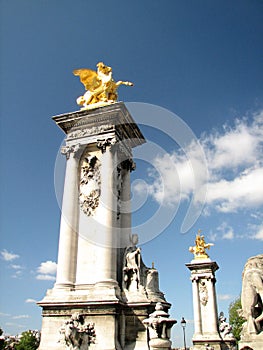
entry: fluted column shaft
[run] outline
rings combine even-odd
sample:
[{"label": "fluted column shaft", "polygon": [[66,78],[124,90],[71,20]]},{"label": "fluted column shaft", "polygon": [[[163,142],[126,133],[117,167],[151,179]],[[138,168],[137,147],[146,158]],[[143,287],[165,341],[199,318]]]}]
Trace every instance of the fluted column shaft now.
[{"label": "fluted column shaft", "polygon": [[98,281],[100,282],[116,280],[117,263],[116,262],[116,246],[119,244],[116,241],[117,237],[115,233],[117,212],[116,213],[117,205],[116,193],[114,190],[116,172],[115,168],[116,160],[115,162],[116,152],[110,147],[106,147],[102,154],[101,161],[101,197],[100,201],[101,203],[98,209],[97,214],[103,223],[100,234],[101,236],[101,246],[99,248],[101,252],[100,257],[100,268],[97,272],[99,275]]},{"label": "fluted column shaft", "polygon": [[56,288],[70,287],[75,283],[76,275],[77,252],[78,240],[78,171],[79,159],[77,156],[78,147],[72,147],[66,147],[62,148],[61,152],[66,155],[67,159],[65,177],[63,198],[61,212],[60,232],[57,269]]},{"label": "fluted column shaft", "polygon": [[215,278],[211,276],[208,280],[207,282],[208,294],[211,305],[210,309],[211,311],[211,315],[209,325],[211,333],[218,333],[218,318],[217,305],[215,291]]},{"label": "fluted column shaft", "polygon": [[193,302],[194,320],[195,336],[201,334],[202,332],[202,323],[201,319],[200,302],[198,286],[198,279],[193,277],[192,282],[193,298]]}]

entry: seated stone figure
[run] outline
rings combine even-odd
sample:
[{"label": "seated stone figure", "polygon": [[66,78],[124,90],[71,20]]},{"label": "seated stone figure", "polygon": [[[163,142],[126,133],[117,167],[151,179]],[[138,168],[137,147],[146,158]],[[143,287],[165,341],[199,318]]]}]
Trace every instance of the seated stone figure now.
[{"label": "seated stone figure", "polygon": [[125,293],[132,293],[134,294],[139,293],[144,295],[148,298],[153,300],[154,301],[164,300],[163,293],[160,292],[159,287],[159,282],[158,271],[154,267],[150,268],[146,267],[142,260],[141,253],[141,249],[136,246],[138,242],[138,235],[132,235],[131,240],[131,245],[127,247],[124,254],[123,271],[123,278],[122,287]]},{"label": "seated stone figure", "polygon": [[253,257],[249,258],[245,266],[243,271],[242,288],[241,300],[243,317],[247,320],[246,321],[243,326],[242,335],[256,334],[263,333],[263,254]]}]

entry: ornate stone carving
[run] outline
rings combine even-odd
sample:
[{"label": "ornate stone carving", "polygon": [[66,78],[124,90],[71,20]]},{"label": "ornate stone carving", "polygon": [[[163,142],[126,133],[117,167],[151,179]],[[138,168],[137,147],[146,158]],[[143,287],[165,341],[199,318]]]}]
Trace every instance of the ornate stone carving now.
[{"label": "ornate stone carving", "polygon": [[132,160],[134,159],[130,158],[128,159],[127,159],[123,161],[122,162],[121,164],[122,168],[127,170],[131,172],[135,170],[136,168],[136,163]]},{"label": "ornate stone carving", "polygon": [[97,142],[97,148],[99,148],[103,154],[104,152],[105,154],[107,147],[114,145],[116,143],[116,139],[114,138],[109,138],[105,139],[98,139]]},{"label": "ornate stone carving", "polygon": [[172,326],[178,321],[169,318],[169,313],[165,312],[161,303],[157,302],[154,313],[150,314],[148,319],[143,320],[143,323],[146,324],[149,331],[149,345],[150,349],[171,349],[171,343],[170,339],[171,331]]},{"label": "ornate stone carving", "polygon": [[98,207],[101,190],[100,162],[96,156],[92,157],[85,157],[82,161],[80,172],[80,190],[79,199],[80,207],[85,214],[89,216],[93,214],[96,208]]},{"label": "ornate stone carving", "polygon": [[67,350],[87,350],[90,344],[95,343],[95,339],[96,337],[95,333],[94,324],[89,323],[84,325],[84,316],[76,312],[71,316],[70,320],[67,321],[59,328],[60,338],[59,342],[65,345]]},{"label": "ornate stone carving", "polygon": [[88,136],[93,135],[97,135],[106,131],[112,130],[114,129],[114,125],[113,125],[107,124],[109,125],[104,125],[96,126],[86,129],[82,129],[69,132],[67,138],[68,139],[69,139]]},{"label": "ornate stone carving", "polygon": [[207,287],[204,281],[201,281],[199,284],[199,292],[201,304],[205,306],[207,304],[208,300],[208,292]]},{"label": "ornate stone carving", "polygon": [[246,321],[243,325],[241,336],[241,341],[243,337],[248,338],[253,335],[258,337],[260,336],[263,341],[263,254],[249,258],[245,265],[243,272],[242,289],[241,297],[242,309],[242,314]]},{"label": "ornate stone carving", "polygon": [[62,146],[60,150],[61,152],[61,154],[65,155],[68,160],[71,154],[72,156],[73,154],[73,158],[74,157],[78,155],[78,151],[80,151],[81,147],[80,143],[75,145],[67,146]]}]

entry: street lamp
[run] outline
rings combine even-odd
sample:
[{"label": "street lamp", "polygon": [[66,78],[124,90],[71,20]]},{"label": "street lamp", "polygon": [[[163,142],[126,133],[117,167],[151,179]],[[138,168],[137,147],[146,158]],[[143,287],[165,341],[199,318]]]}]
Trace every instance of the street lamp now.
[{"label": "street lamp", "polygon": [[185,317],[182,317],[181,324],[183,331],[184,346],[184,349],[186,350],[186,343],[185,334],[186,322],[184,318]]}]

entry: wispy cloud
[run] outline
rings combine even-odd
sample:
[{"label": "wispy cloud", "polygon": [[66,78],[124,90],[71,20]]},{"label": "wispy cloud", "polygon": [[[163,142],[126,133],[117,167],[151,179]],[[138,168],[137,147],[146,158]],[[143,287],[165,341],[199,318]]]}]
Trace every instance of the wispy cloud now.
[{"label": "wispy cloud", "polygon": [[31,317],[28,315],[15,315],[17,316],[13,316],[12,319],[27,319]]},{"label": "wispy cloud", "polygon": [[8,261],[12,261],[19,258],[19,256],[20,255],[9,252],[5,249],[4,249],[0,252],[1,254],[1,256],[3,260]]},{"label": "wispy cloud", "polygon": [[232,295],[228,294],[219,294],[218,297],[219,300],[224,301],[230,300],[234,297]]},{"label": "wispy cloud", "polygon": [[46,274],[38,274],[36,277],[37,280],[48,280],[53,281],[55,280],[55,276],[50,275]]},{"label": "wispy cloud", "polygon": [[255,239],[263,241],[263,224],[260,225],[256,227],[255,225],[255,231],[253,235],[252,236],[253,239]]},{"label": "wispy cloud", "polygon": [[36,279],[41,280],[55,280],[55,276],[57,268],[57,264],[55,262],[51,261],[45,261],[47,262],[42,262],[38,268],[37,269],[38,275],[37,273]]},{"label": "wispy cloud", "polygon": [[25,300],[25,303],[35,303],[38,301],[32,298],[29,298]]},{"label": "wispy cloud", "polygon": [[13,269],[18,270],[20,270],[24,268],[20,265],[12,264],[9,266]]},{"label": "wispy cloud", "polygon": [[0,317],[8,317],[11,315],[6,313],[1,312],[0,313]]},{"label": "wispy cloud", "polygon": [[5,326],[10,327],[16,327],[22,329],[26,326],[15,323],[11,322],[7,322],[6,321]]}]

